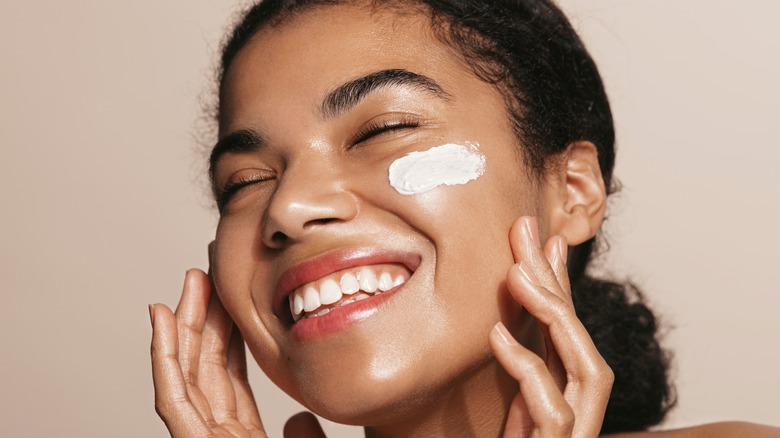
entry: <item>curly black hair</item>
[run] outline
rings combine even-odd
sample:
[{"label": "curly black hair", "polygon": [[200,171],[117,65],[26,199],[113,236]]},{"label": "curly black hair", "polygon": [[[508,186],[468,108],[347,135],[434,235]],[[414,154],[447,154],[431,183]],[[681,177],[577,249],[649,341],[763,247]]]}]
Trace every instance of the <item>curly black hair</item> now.
[{"label": "curly black hair", "polygon": [[[548,158],[564,152],[572,142],[589,141],[596,145],[603,179],[609,195],[619,186],[613,179],[615,152],[615,134],[609,102],[597,67],[563,12],[550,0],[363,0],[371,8],[412,8],[428,14],[437,37],[455,49],[478,77],[496,87],[504,95],[511,122],[525,161],[541,176]],[[657,320],[636,286],[594,278],[587,269],[601,238],[597,236],[570,250],[569,272],[575,309],[598,349],[616,375],[601,432],[608,433],[644,430],[661,422],[675,403],[674,388],[670,381],[670,355],[660,346]],[[265,26],[275,26],[311,7],[347,3],[347,0],[264,0],[247,9],[223,46],[219,77],[220,88],[234,58],[252,35]]]}]

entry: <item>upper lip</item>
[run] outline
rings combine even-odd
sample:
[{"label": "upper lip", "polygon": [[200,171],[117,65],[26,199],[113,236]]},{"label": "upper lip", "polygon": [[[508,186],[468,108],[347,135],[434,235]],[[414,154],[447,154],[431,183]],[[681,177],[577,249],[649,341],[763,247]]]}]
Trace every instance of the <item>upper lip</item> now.
[{"label": "upper lip", "polygon": [[299,287],[338,271],[359,266],[389,263],[399,263],[403,265],[413,273],[419,265],[421,259],[420,255],[411,252],[374,248],[354,248],[352,249],[334,251],[305,260],[288,269],[281,275],[274,293],[274,312],[281,320],[292,322],[287,303],[289,294]]}]

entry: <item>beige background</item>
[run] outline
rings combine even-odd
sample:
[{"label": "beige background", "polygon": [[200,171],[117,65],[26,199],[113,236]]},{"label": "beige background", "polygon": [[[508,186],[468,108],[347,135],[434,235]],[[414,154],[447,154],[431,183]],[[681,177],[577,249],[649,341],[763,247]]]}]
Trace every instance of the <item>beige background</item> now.
[{"label": "beige background", "polygon": [[[146,304],[157,301],[175,304],[186,267],[206,265],[206,248],[217,222],[201,179],[203,155],[196,140],[199,95],[209,88],[209,74],[216,48],[236,3],[200,0],[138,1],[72,0],[1,0],[0,13],[0,437],[129,437],[166,436],[153,410],[148,349],[150,332]],[[566,0],[563,4],[600,64],[614,105],[620,149],[617,173],[626,187],[613,205],[609,231],[613,245],[608,271],[637,279],[674,329],[667,342],[676,351],[680,404],[667,425],[676,426],[723,419],[741,419],[780,424],[779,321],[780,294],[776,278],[780,188],[778,119],[780,115],[780,47],[780,3],[773,0]],[[264,380],[255,366],[252,379],[270,434],[279,436],[284,419],[297,408]]]}]

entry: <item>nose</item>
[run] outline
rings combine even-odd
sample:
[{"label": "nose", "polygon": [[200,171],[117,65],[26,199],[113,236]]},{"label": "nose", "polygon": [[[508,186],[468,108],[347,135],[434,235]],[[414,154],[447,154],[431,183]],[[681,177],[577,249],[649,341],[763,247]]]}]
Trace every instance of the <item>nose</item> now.
[{"label": "nose", "polygon": [[295,242],[303,240],[308,236],[334,224],[348,222],[358,214],[358,203],[355,196],[344,189],[344,185],[337,172],[326,162],[319,160],[310,160],[310,164],[286,169],[268,206],[262,228],[262,238],[265,245],[270,248],[278,249]]}]

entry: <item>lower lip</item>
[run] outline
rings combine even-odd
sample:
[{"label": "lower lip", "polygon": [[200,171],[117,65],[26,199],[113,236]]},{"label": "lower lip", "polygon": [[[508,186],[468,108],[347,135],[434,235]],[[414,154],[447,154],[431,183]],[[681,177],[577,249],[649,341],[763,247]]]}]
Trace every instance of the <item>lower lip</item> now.
[{"label": "lower lip", "polygon": [[304,318],[295,323],[292,329],[292,337],[301,342],[308,342],[315,341],[346,330],[380,311],[379,307],[399,291],[405,285],[400,285],[392,289],[359,301],[353,302],[337,308],[322,316]]}]

